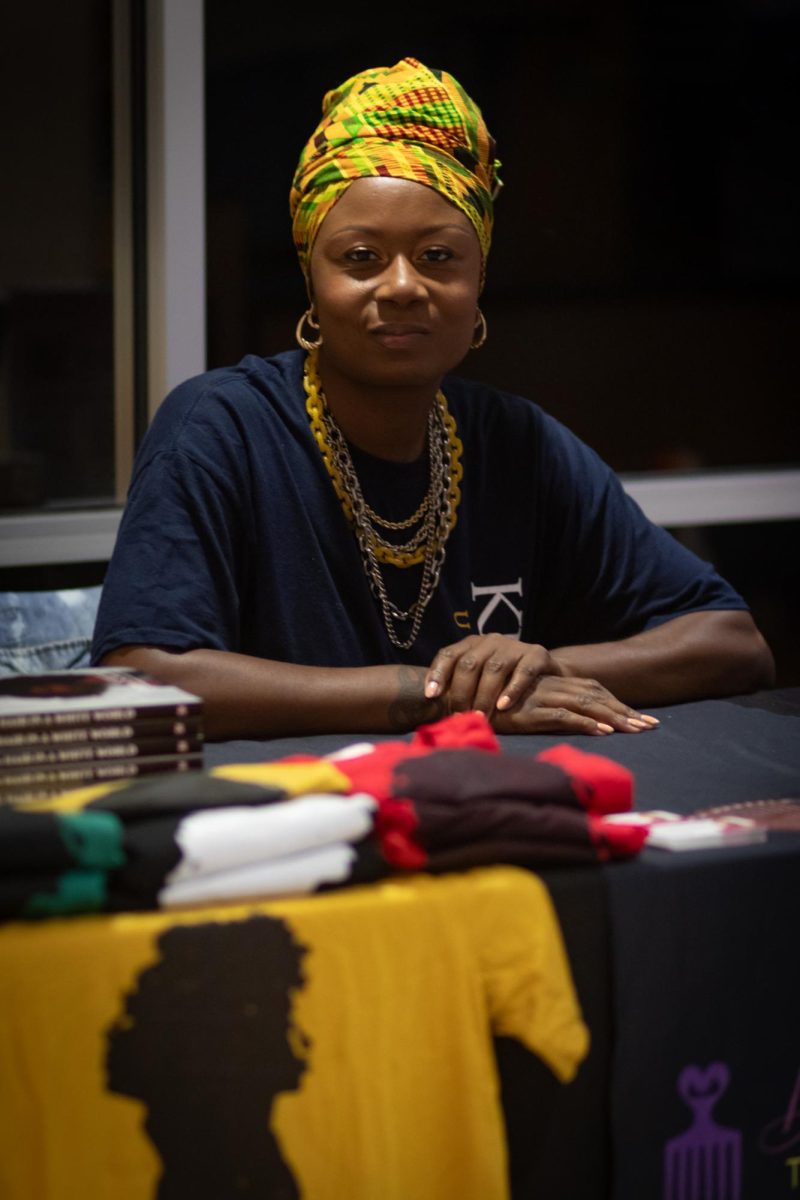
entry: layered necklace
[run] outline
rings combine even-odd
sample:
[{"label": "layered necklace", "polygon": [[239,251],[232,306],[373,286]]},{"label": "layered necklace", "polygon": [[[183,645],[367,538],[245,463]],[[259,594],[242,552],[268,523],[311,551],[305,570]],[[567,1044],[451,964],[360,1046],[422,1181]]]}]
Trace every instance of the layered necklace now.
[{"label": "layered necklace", "polygon": [[[429,483],[424,497],[413,514],[401,521],[391,521],[380,516],[366,502],[347,443],[326,402],[319,377],[316,351],[307,354],[304,371],[306,406],[312,431],[345,516],[355,533],[369,585],[380,606],[387,634],[393,645],[402,650],[410,649],[416,639],[426,608],[436,589],[445,559],[447,539],[457,520],[457,510],[461,495],[459,485],[463,473],[460,460],[463,448],[442,392],[438,391],[428,419],[427,440]],[[401,609],[389,599],[380,564],[406,568],[420,564],[424,567],[418,597],[407,610]],[[404,542],[390,542],[381,531],[400,533],[410,531]],[[398,634],[397,623],[411,624],[407,637]]]}]

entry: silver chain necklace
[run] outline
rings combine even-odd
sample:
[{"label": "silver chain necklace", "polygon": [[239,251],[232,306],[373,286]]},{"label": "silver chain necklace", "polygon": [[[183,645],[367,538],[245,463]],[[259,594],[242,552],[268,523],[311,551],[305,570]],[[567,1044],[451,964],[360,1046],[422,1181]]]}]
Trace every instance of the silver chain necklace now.
[{"label": "silver chain necklace", "polygon": [[[430,482],[425,498],[411,518],[393,523],[379,517],[366,503],[348,446],[320,391],[320,398],[324,404],[323,419],[332,459],[350,501],[355,529],[364,568],[371,590],[379,602],[387,635],[397,649],[408,650],[417,638],[425,610],[437,587],[445,559],[452,507],[450,496],[450,456],[449,439],[440,401],[436,399],[429,416],[427,438]],[[417,600],[406,610],[402,610],[389,599],[380,565],[373,550],[376,545],[393,552],[408,552],[416,549],[425,542],[421,585]],[[414,535],[403,545],[386,541],[375,526],[396,530],[408,528],[418,521],[423,522]],[[410,622],[411,626],[407,639],[399,636],[394,622]]]}]

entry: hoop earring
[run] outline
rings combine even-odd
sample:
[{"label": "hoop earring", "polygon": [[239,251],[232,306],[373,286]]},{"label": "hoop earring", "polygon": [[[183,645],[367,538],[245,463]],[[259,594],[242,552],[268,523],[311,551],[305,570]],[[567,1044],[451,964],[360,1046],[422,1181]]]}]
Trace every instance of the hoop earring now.
[{"label": "hoop earring", "polygon": [[486,320],[479,307],[477,310],[477,319],[472,342],[470,344],[471,349],[476,350],[482,347],[486,340],[488,335],[488,330]]},{"label": "hoop earring", "polygon": [[295,336],[296,340],[301,347],[307,351],[310,352],[320,347],[324,343],[321,334],[314,343],[303,336],[303,328],[306,324],[313,330],[319,330],[319,324],[314,320],[313,313],[313,308],[309,307],[302,315],[297,324],[295,332]]}]

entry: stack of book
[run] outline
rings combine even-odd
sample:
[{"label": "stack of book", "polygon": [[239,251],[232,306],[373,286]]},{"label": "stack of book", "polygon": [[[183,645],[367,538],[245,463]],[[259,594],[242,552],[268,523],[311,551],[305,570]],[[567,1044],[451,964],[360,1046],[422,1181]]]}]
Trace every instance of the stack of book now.
[{"label": "stack of book", "polygon": [[141,672],[115,668],[96,668],[35,675],[17,675],[0,678],[0,804],[22,805],[32,803],[71,788],[131,778],[148,773],[200,770],[203,764],[203,715],[201,699],[175,686],[165,684]]}]

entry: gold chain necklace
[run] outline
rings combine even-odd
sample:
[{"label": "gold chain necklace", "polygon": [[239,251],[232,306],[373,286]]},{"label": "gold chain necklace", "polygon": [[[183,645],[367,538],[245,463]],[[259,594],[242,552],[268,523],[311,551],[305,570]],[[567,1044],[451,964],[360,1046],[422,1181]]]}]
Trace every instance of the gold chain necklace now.
[{"label": "gold chain necklace", "polygon": [[[312,431],[345,516],[354,529],[368,582],[380,604],[389,640],[398,648],[408,649],[416,639],[425,610],[436,589],[445,558],[445,544],[456,522],[460,493],[462,445],[442,391],[438,392],[428,420],[429,487],[423,500],[413,516],[401,522],[389,522],[380,517],[366,504],[347,444],[326,403],[318,372],[316,352],[307,355],[304,372],[307,411]],[[402,610],[389,600],[379,563],[386,563],[403,568],[422,563],[423,570],[419,596],[408,610]],[[421,526],[407,542],[398,545],[385,541],[375,526],[396,530],[407,529],[421,521]],[[394,621],[411,622],[409,636],[403,640],[397,633]]]},{"label": "gold chain necklace", "polygon": [[391,521],[382,517],[365,502],[365,511],[372,522],[387,530],[398,531],[411,528],[421,520],[428,508],[430,501],[431,483],[429,489],[415,512],[409,517],[401,521]]}]

